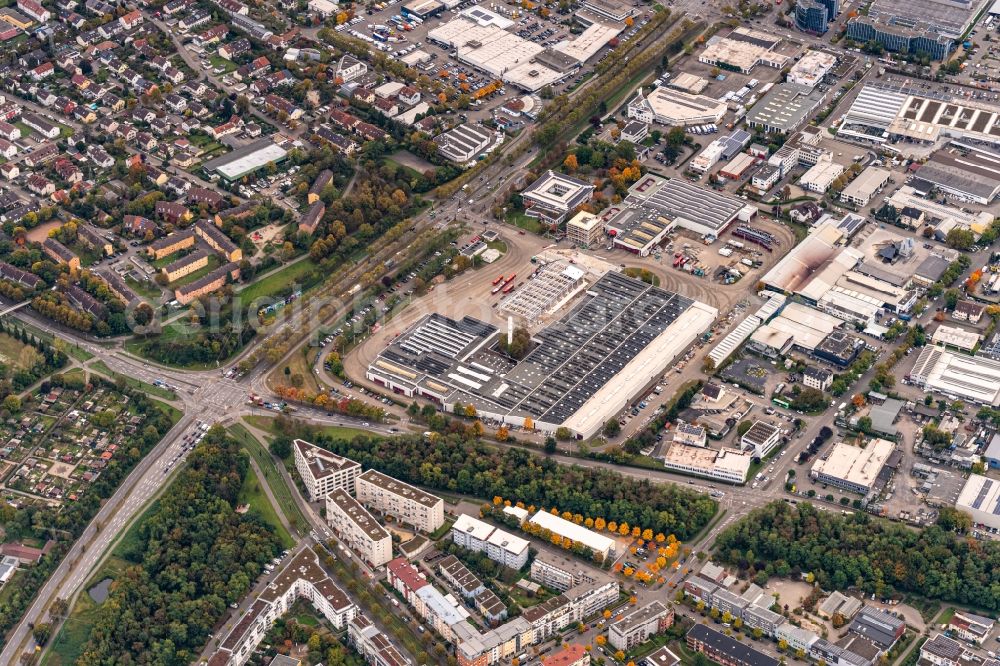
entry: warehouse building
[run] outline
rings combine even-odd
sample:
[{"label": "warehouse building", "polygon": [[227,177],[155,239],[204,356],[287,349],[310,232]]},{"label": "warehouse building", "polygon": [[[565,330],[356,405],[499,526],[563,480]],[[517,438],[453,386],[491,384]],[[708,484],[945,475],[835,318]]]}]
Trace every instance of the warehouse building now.
[{"label": "warehouse building", "polygon": [[884,484],[888,477],[884,472],[890,472],[894,466],[892,459],[898,456],[895,443],[885,439],[872,439],[863,448],[843,442],[836,443],[826,459],[816,460],[809,474],[814,481],[827,484],[853,492],[865,495]]},{"label": "warehouse building", "polygon": [[806,190],[819,193],[825,193],[836,179],[840,177],[845,171],[844,167],[837,163],[830,161],[820,161],[803,174],[799,181],[799,185]]},{"label": "warehouse building", "polygon": [[884,187],[891,176],[891,171],[880,167],[869,166],[840,193],[840,200],[858,207],[864,207],[871,201],[872,197]]},{"label": "warehouse building", "polygon": [[210,175],[216,175],[220,177],[226,182],[232,183],[266,168],[270,164],[276,165],[285,161],[288,154],[286,150],[277,144],[270,138],[265,138],[208,161],[202,165],[203,170]]},{"label": "warehouse building", "polygon": [[790,133],[800,128],[823,102],[826,96],[822,91],[808,86],[794,83],[782,83],[774,86],[747,112],[746,121],[750,127],[759,129],[769,133]]},{"label": "warehouse building", "polygon": [[989,406],[1000,406],[1000,362],[984,356],[973,357],[949,351],[937,346],[928,345],[923,348],[910,373],[909,379],[918,387],[941,394],[953,400],[960,399],[966,402]]},{"label": "warehouse building", "polygon": [[494,140],[495,136],[493,132],[479,125],[471,124],[462,124],[437,136],[434,140],[438,147],[438,152],[447,159],[460,164],[468,163],[483,154]]},{"label": "warehouse building", "polygon": [[954,149],[939,150],[919,169],[918,174],[921,179],[930,183],[946,194],[960,200],[985,205],[993,201],[1000,192],[1000,158],[992,154],[977,150],[961,151]]},{"label": "warehouse building", "polygon": [[623,206],[640,208],[655,215],[673,220],[675,225],[685,228],[694,233],[717,238],[736,220],[748,222],[758,213],[756,207],[728,194],[700,187],[682,178],[663,179],[648,173],[630,188],[628,197],[622,202]]},{"label": "warehouse building", "polygon": [[967,330],[957,326],[953,326],[939,325],[932,335],[932,342],[937,345],[947,348],[955,349],[967,353],[972,353],[983,337],[979,333]]},{"label": "warehouse building", "polygon": [[543,530],[547,530],[551,534],[570,539],[574,544],[579,543],[602,557],[604,561],[611,561],[607,558],[616,552],[616,544],[615,540],[544,510],[539,510],[534,516],[530,518],[528,522]]},{"label": "warehouse building", "polygon": [[425,317],[399,336],[368,366],[367,378],[405,396],[428,398],[450,411],[456,404],[473,405],[479,415],[520,426],[529,417],[536,428],[551,432],[562,426],[582,438],[591,437],[628,405],[634,396],[652,382],[716,320],[716,309],[615,272],[607,272],[567,305],[571,311],[533,336],[534,350],[515,364],[492,350],[499,329],[468,316],[459,321],[435,314]]}]

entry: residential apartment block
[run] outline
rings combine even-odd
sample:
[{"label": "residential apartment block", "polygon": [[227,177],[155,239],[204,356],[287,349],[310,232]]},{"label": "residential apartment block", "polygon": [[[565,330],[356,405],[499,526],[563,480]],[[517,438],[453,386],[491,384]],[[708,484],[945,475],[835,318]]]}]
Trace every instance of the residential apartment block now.
[{"label": "residential apartment block", "polygon": [[392,541],[390,535],[366,509],[343,488],[338,488],[331,491],[326,497],[326,521],[341,539],[367,562],[376,567],[383,565],[392,559]]},{"label": "residential apartment block", "polygon": [[578,560],[546,551],[541,551],[536,556],[531,565],[529,577],[533,580],[549,588],[564,592],[575,586],[585,583],[596,584],[598,579],[594,575],[592,570],[583,566]]},{"label": "residential apartment block", "polygon": [[280,616],[285,614],[298,599],[306,600],[337,629],[344,629],[357,614],[357,607],[320,566],[314,553],[306,548],[292,557],[283,570],[260,595],[250,609],[230,631],[215,654],[208,661],[207,666],[241,666],[249,661],[255,649]]},{"label": "residential apartment block", "polygon": [[444,524],[443,500],[435,496],[374,470],[369,470],[356,477],[356,495],[358,500],[380,512],[391,516],[424,532],[433,532]]},{"label": "residential apartment block", "polygon": [[651,636],[663,632],[673,624],[674,618],[674,610],[655,600],[645,606],[625,615],[610,625],[608,631],[608,641],[614,648],[627,651],[642,643],[646,642]]},{"label": "residential apartment block", "polygon": [[505,566],[516,570],[522,568],[527,562],[529,542],[522,538],[496,528],[491,525],[463,513],[456,521],[452,528],[451,534],[453,542],[475,552],[486,552],[489,558]]},{"label": "residential apartment block", "polygon": [[355,480],[361,472],[361,464],[337,455],[301,439],[295,439],[292,446],[296,468],[306,488],[309,501],[314,502],[326,498],[333,490],[342,489],[351,495],[355,494]]}]

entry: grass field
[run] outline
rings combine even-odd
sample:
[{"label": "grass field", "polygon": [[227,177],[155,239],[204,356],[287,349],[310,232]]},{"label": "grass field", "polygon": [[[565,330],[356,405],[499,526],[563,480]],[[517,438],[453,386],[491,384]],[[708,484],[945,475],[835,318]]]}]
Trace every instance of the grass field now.
[{"label": "grass field", "polygon": [[[338,426],[328,426],[322,427],[312,426],[321,433],[335,439],[352,439],[358,435],[369,437],[376,436],[372,433],[361,429]],[[274,425],[274,417],[259,415],[243,416],[248,423],[257,428],[273,434],[277,434]]]},{"label": "grass field", "polygon": [[101,360],[88,366],[92,369],[116,380],[120,377],[124,377],[126,384],[154,396],[169,400],[177,400],[177,395],[173,391],[152,385],[137,379],[119,374],[113,371]]},{"label": "grass field", "polygon": [[264,520],[274,528],[275,532],[283,547],[287,549],[294,546],[295,541],[284,526],[278,516],[274,507],[268,498],[254,469],[250,466],[238,497],[239,504],[248,504],[252,509],[259,513]]},{"label": "grass field", "polygon": [[544,232],[544,227],[536,218],[530,217],[522,212],[513,211],[507,213],[506,218],[507,222],[532,233],[541,234]]},{"label": "grass field", "polygon": [[134,279],[130,277],[126,277],[125,282],[141,296],[150,299],[158,299],[162,293],[161,289],[154,283]]},{"label": "grass field", "polygon": [[18,368],[23,368],[22,356],[27,348],[35,352],[34,346],[26,345],[15,338],[4,333],[0,333],[0,363]]},{"label": "grass field", "polygon": [[41,662],[42,666],[70,666],[75,663],[80,656],[89,637],[100,606],[93,601],[87,593],[83,591],[76,602],[72,612],[66,620],[51,643]]},{"label": "grass field", "polygon": [[216,255],[212,254],[208,258],[207,264],[203,267],[188,274],[169,284],[169,288],[173,289],[190,283],[204,276],[221,265],[221,261]]},{"label": "grass field", "polygon": [[211,55],[209,60],[213,68],[224,68],[224,74],[235,70],[237,67],[236,63],[216,55]]},{"label": "grass field", "polygon": [[314,270],[317,266],[311,259],[306,258],[289,265],[274,273],[262,279],[256,281],[248,285],[239,292],[239,298],[243,304],[247,304],[258,298],[267,297],[279,292],[286,287],[300,282],[304,276]]},{"label": "grass field", "polygon": [[161,401],[150,398],[151,402],[169,415],[172,424],[176,424],[183,415],[182,411],[171,406]]},{"label": "grass field", "polygon": [[[303,382],[302,388],[312,392],[320,392],[322,388],[313,370],[312,362],[316,353],[316,349],[304,346],[288,360],[287,364],[273,369],[271,378],[273,382],[281,384],[290,384],[290,378],[297,374],[302,376]],[[290,370],[287,376],[284,371],[285,366]]]},{"label": "grass field", "polygon": [[289,487],[280,473],[271,455],[259,441],[241,424],[236,424],[228,429],[231,435],[235,437],[256,462],[279,506],[291,526],[304,532],[308,530],[308,522],[296,502]]}]

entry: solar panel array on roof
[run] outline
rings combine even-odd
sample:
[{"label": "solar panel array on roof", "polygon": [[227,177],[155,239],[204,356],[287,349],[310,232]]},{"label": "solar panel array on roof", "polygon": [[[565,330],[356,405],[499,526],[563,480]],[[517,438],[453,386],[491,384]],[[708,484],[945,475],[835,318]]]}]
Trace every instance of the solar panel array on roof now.
[{"label": "solar panel array on roof", "polygon": [[992,486],[992,480],[986,480],[983,484],[975,500],[972,504],[972,508],[976,509],[980,509],[981,505],[989,491]]}]

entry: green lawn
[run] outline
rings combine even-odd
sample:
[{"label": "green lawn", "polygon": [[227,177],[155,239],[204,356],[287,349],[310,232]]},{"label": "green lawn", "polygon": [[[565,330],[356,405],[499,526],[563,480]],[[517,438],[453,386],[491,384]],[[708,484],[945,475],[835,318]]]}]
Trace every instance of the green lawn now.
[{"label": "green lawn", "polygon": [[13,124],[21,130],[21,139],[31,136],[33,130],[21,121],[18,121]]},{"label": "green lawn", "polygon": [[76,345],[67,345],[65,350],[68,355],[78,361],[85,362],[93,358],[93,354]]},{"label": "green lawn", "polygon": [[946,624],[950,622],[956,611],[954,607],[949,606],[944,609],[934,622],[936,624]]},{"label": "green lawn", "polygon": [[[370,437],[375,436],[374,434],[361,429],[338,426],[332,426],[318,427],[313,427],[323,434],[335,439],[352,439],[359,435]],[[242,417],[253,426],[259,429],[277,434],[274,428],[274,417],[258,415]]]},{"label": "green lawn", "polygon": [[507,222],[532,233],[541,235],[544,231],[544,227],[536,218],[530,217],[523,212],[513,211],[509,211],[506,216]]},{"label": "green lawn", "polygon": [[42,666],[70,666],[77,662],[90,635],[92,627],[100,607],[92,600],[85,590],[79,596],[70,615],[63,624],[55,637],[50,643],[49,647],[41,662]]},{"label": "green lawn", "polygon": [[160,297],[163,291],[154,283],[150,281],[142,281],[136,280],[130,277],[126,277],[125,280],[127,284],[139,294],[139,295],[149,299],[156,299]]},{"label": "green lawn", "polygon": [[225,70],[222,74],[226,74],[237,69],[237,64],[218,55],[213,55],[208,59],[213,68],[221,67]]},{"label": "green lawn", "polygon": [[215,254],[211,254],[208,258],[207,264],[203,267],[193,272],[188,274],[169,284],[169,288],[173,289],[188,284],[204,276],[221,265],[221,261]]},{"label": "green lawn", "polygon": [[273,295],[288,286],[300,282],[304,276],[316,269],[317,265],[311,259],[306,258],[289,265],[278,271],[264,278],[251,283],[238,292],[240,300],[243,304],[248,304],[256,299]]},{"label": "green lawn", "polygon": [[309,524],[295,500],[289,487],[280,473],[271,455],[259,441],[241,424],[235,424],[228,429],[231,435],[236,438],[253,458],[264,475],[265,479],[281,510],[285,515],[291,526],[305,532]]},{"label": "green lawn", "polygon": [[278,538],[286,549],[294,546],[295,541],[284,526],[278,516],[274,507],[268,498],[254,469],[250,467],[237,499],[239,504],[247,504],[255,511],[259,513],[265,522],[273,527]]},{"label": "green lawn", "polygon": [[171,424],[176,424],[183,415],[182,411],[156,399],[150,398],[151,402],[164,412],[167,413],[171,420]]},{"label": "green lawn", "polygon": [[152,395],[169,400],[176,400],[178,396],[174,392],[142,381],[134,378],[121,375],[113,371],[101,360],[88,366],[92,369],[116,380],[120,377],[124,377],[126,384],[132,387]]}]

